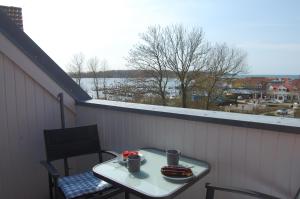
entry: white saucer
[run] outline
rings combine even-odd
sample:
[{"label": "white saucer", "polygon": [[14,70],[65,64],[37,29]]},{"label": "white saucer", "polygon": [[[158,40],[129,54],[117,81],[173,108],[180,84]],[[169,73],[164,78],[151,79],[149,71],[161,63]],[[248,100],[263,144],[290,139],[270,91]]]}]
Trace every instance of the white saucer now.
[{"label": "white saucer", "polygon": [[192,175],[187,177],[177,177],[167,176],[162,174],[162,176],[166,179],[170,181],[179,182],[186,182],[194,178],[196,176]]}]

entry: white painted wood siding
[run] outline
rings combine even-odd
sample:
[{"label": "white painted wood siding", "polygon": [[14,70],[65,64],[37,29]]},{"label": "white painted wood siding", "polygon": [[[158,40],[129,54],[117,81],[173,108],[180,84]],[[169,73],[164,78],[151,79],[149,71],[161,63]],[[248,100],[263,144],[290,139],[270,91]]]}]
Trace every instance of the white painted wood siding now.
[{"label": "white painted wood siding", "polygon": [[[283,198],[291,198],[295,193],[300,184],[300,135],[277,132],[221,125],[162,117],[90,107],[77,106],[77,125],[98,124],[101,142],[102,146],[106,149],[120,151],[127,149],[136,149],[142,147],[154,147],[162,149],[173,148],[181,150],[183,154],[196,158],[206,160],[212,165],[212,169],[209,175],[177,198],[204,198],[204,182],[210,182],[225,185],[249,188],[267,193],[276,195]],[[240,198],[242,197],[226,194],[217,194],[217,198]]]},{"label": "white painted wood siding", "polygon": [[[0,198],[13,199],[37,199],[48,198],[48,179],[47,172],[43,169],[39,163],[40,160],[45,159],[45,150],[43,136],[43,130],[46,129],[60,128],[60,114],[59,103],[55,96],[47,89],[33,79],[5,55],[0,52]],[[66,126],[75,126],[75,113],[70,108],[65,106]]]},{"label": "white painted wood siding", "polygon": [[74,100],[68,93],[61,89],[59,85],[54,81],[28,58],[25,54],[10,41],[1,33],[0,34],[0,51],[4,54],[17,65],[21,70],[29,76],[44,89],[51,94],[56,97],[57,93],[62,92],[64,95],[64,104],[70,109],[74,112],[75,108],[75,105]]}]

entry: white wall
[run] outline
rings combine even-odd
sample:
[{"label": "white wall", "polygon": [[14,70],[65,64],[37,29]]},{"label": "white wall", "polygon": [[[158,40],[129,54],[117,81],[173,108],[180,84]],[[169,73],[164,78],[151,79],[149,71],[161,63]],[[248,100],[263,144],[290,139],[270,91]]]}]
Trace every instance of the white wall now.
[{"label": "white wall", "polygon": [[54,81],[45,73],[34,63],[18,48],[9,40],[1,33],[0,34],[0,52],[2,52],[8,59],[13,60],[13,61],[22,71],[33,79],[34,79],[36,83],[38,83],[41,87],[54,96],[56,96],[61,91],[64,95],[64,102],[65,106],[72,110],[74,113],[75,107],[74,99],[63,90],[61,88],[58,84]]},{"label": "white wall", "polygon": [[[47,172],[43,169],[39,163],[40,160],[45,159],[45,152],[43,136],[43,130],[57,128],[61,127],[60,120],[60,116],[59,103],[54,93],[51,93],[48,88],[43,86],[36,80],[27,74],[20,66],[15,63],[0,51],[0,198],[11,199],[37,199],[48,198]],[[75,122],[75,112],[70,107],[75,106],[74,100],[72,106],[70,97],[68,100],[69,105],[65,106],[66,122],[66,126],[74,126]],[[58,87],[56,92],[63,92]],[[52,82],[53,86],[56,83]]]},{"label": "white wall", "polygon": [[[212,169],[209,175],[177,198],[204,198],[204,182],[211,182],[224,185],[236,186],[253,189],[285,198],[289,198],[294,195],[297,189],[300,185],[300,135],[270,131],[252,129],[206,123],[154,116],[144,114],[116,111],[91,107],[77,106],[76,125],[98,124],[102,146],[106,149],[121,151],[125,149],[136,149],[142,147],[154,147],[163,149],[170,148],[176,148],[182,151],[185,155],[208,161],[212,165]],[[234,196],[224,195],[219,196],[218,198],[234,198]],[[241,198],[236,195],[235,198]]]}]

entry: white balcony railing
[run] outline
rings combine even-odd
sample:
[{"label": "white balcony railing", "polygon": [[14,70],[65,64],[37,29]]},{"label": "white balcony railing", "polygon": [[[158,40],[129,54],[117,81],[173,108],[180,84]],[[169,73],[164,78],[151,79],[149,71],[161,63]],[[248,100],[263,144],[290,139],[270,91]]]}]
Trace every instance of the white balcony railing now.
[{"label": "white balcony railing", "polygon": [[[211,182],[223,185],[235,186],[253,189],[284,198],[289,198],[294,195],[300,185],[300,149],[299,120],[295,119],[279,118],[263,116],[251,116],[238,114],[165,107],[93,100],[86,103],[79,103],[77,107],[77,125],[98,124],[101,142],[104,148],[119,151],[126,149],[134,149],[142,147],[173,148],[181,150],[183,154],[208,161],[212,166],[210,174],[183,194],[178,198],[204,198],[204,182]],[[227,198],[223,195],[219,198]]]}]

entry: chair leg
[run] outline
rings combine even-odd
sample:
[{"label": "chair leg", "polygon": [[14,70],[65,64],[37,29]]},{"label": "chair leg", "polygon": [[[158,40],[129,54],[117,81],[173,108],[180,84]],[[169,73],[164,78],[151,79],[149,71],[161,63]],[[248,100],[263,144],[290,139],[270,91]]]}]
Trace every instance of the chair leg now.
[{"label": "chair leg", "polygon": [[206,199],[214,199],[214,189],[207,187],[206,195]]},{"label": "chair leg", "polygon": [[130,196],[129,192],[125,191],[125,199],[130,199]]},{"label": "chair leg", "polygon": [[58,191],[57,188],[53,188],[55,189],[54,192],[54,199],[59,199],[58,195]]},{"label": "chair leg", "polygon": [[53,199],[53,187],[52,178],[50,174],[48,174],[48,179],[49,187],[49,191],[50,199]]}]

